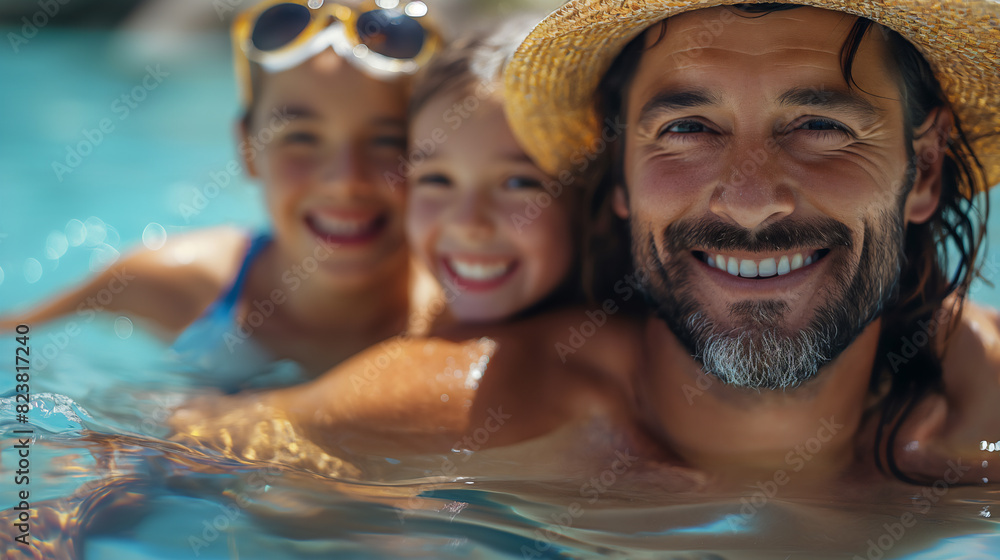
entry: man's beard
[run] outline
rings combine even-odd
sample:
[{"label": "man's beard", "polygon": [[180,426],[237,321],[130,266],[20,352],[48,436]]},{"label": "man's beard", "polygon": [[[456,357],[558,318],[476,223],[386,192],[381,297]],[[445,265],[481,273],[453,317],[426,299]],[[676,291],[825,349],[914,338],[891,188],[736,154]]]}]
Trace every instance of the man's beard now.
[{"label": "man's beard", "polygon": [[[638,224],[632,223],[633,253],[636,269],[644,271],[642,291],[650,308],[662,319],[707,373],[732,386],[755,389],[788,389],[814,378],[822,367],[838,357],[896,296],[902,263],[905,228],[902,203],[894,211],[885,211],[864,222],[864,241],[856,270],[848,261],[856,242],[845,225],[832,219],[802,221],[782,220],[753,235],[743,228],[720,222],[699,223],[678,222],[666,227],[661,244],[665,252],[673,257],[664,264],[651,231],[639,231]],[[805,329],[789,329],[787,323],[788,303],[782,299],[750,299],[728,306],[728,327],[716,324],[692,293],[692,258],[677,258],[698,250],[790,253],[802,247],[821,247],[833,249],[827,256],[830,282],[822,291],[802,296],[809,299],[826,296],[827,301],[819,307]]]}]

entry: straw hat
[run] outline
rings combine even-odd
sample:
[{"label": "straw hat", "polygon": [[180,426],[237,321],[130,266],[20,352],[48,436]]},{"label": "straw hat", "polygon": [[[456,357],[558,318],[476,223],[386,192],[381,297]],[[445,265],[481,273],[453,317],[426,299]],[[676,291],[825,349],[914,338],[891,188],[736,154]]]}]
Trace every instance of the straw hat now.
[{"label": "straw hat", "polygon": [[[544,170],[553,174],[570,168],[570,161],[598,145],[603,124],[595,110],[595,93],[601,79],[623,47],[653,24],[665,18],[688,11],[735,3],[723,0],[571,0],[536,26],[509,63],[505,76],[507,115],[513,130],[526,150]],[[990,186],[1000,182],[1000,0],[794,0],[776,0],[854,14],[891,28],[913,43],[929,61],[986,172]]]}]

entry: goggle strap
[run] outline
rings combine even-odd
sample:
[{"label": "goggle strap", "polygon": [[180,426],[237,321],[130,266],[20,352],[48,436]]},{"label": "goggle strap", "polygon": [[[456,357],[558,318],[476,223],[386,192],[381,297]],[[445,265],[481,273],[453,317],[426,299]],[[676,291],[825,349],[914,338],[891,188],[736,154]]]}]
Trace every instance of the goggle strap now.
[{"label": "goggle strap", "polygon": [[[270,73],[281,72],[296,67],[311,58],[332,46],[339,55],[344,56],[343,47],[338,49],[338,45],[346,45],[348,41],[342,24],[338,22],[317,33],[300,47],[281,53],[268,53],[261,58],[260,65],[264,70]],[[349,48],[346,54],[350,54]]]}]

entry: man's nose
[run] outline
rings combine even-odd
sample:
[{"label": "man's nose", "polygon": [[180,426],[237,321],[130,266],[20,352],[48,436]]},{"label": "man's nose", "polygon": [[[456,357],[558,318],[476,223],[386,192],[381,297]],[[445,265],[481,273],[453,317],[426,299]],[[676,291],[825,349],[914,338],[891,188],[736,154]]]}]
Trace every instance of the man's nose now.
[{"label": "man's nose", "polygon": [[795,196],[788,177],[783,171],[779,154],[768,152],[761,144],[740,151],[726,166],[712,195],[710,203],[710,210],[721,217],[748,230],[754,230],[775,222],[791,214],[795,208]]}]

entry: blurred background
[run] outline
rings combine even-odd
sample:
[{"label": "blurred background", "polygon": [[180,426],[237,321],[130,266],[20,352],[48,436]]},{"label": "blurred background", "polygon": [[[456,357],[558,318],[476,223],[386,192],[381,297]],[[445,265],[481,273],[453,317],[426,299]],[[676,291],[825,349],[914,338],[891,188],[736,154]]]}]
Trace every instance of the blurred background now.
[{"label": "blurred background", "polygon": [[[4,0],[0,4],[0,217],[0,313],[33,305],[111,263],[132,246],[159,247],[165,238],[195,228],[227,223],[261,229],[266,224],[258,189],[240,174],[227,171],[238,161],[233,132],[238,106],[227,27],[236,14],[254,4],[255,0]],[[451,35],[527,9],[541,15],[557,7],[559,0],[427,0],[431,13]],[[978,280],[973,298],[1000,307],[1000,292]],[[984,278],[1000,280],[1000,262],[992,252],[985,258]],[[1000,227],[992,227],[993,239],[1000,235]]]}]

